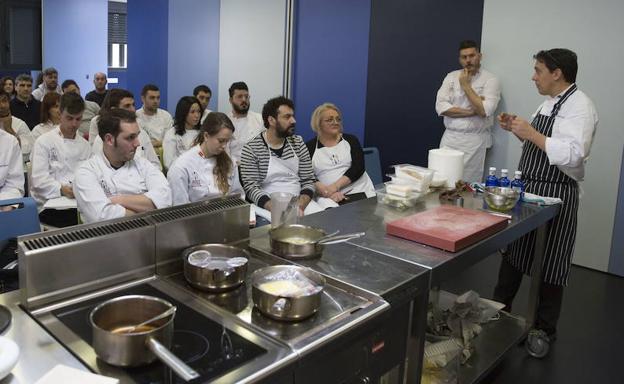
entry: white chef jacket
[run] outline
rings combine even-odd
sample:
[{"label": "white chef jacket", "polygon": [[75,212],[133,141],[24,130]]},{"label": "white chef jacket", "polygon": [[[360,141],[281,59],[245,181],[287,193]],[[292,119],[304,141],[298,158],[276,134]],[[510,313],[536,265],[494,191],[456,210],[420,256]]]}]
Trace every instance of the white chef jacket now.
[{"label": "white chef jacket", "polygon": [[209,113],[213,112],[212,111],[208,109],[205,109],[203,112],[200,122],[200,124],[204,124],[203,123],[207,117]]},{"label": "white chef jacket", "polygon": [[17,139],[12,135],[0,129],[0,200],[19,198],[24,197],[24,171],[21,151]]},{"label": "white chef jacket", "polygon": [[30,191],[40,207],[48,200],[61,197],[61,185],[72,185],[74,181],[74,173],[81,162],[89,158],[91,154],[91,149],[87,141],[77,132],[75,139],[68,139],[63,137],[59,127],[57,127],[51,131],[40,136],[36,141],[31,154],[31,163],[32,167]]},{"label": "white chef jacket", "polygon": [[[197,201],[207,197],[215,197],[224,195],[218,188],[216,178],[213,172],[216,165],[216,157],[205,158],[199,145],[193,147],[178,157],[173,163],[167,174],[167,178],[171,186],[173,197],[173,205],[178,205]],[[242,186],[240,185],[237,167],[233,165],[231,174],[228,179],[230,187],[229,193],[238,193],[243,194]]]},{"label": "white chef jacket", "polygon": [[125,194],[144,195],[150,199],[158,209],[171,206],[171,190],[165,177],[157,168],[144,158],[140,157],[127,162],[120,169],[114,169],[103,153],[95,153],[89,159],[81,163],[75,174],[74,189],[78,207],[82,215],[83,220],[87,223],[112,219],[125,216],[126,209],[122,206],[111,202],[110,197]]},{"label": "white chef jacket", "polygon": [[97,103],[88,100],[84,100],[85,104],[85,110],[83,111],[82,120],[79,129],[80,134],[83,136],[88,133],[90,133],[90,124],[93,118],[99,114],[100,107]]},{"label": "white chef jacket", "polygon": [[14,116],[11,116],[12,120],[11,124],[12,130],[18,135],[22,154],[27,159],[32,149],[34,141],[31,131],[28,127],[26,123],[22,120]]},{"label": "white chef jacket", "polygon": [[51,131],[59,126],[58,124],[52,124],[51,121],[47,121],[47,122],[36,125],[31,132],[32,137],[33,135],[33,140],[35,141],[42,135],[46,133]]},{"label": "white chef jacket", "polygon": [[[160,170],[162,170],[162,165],[147,133],[141,128],[138,136],[140,145],[136,150],[135,154],[135,158],[142,157],[146,158],[146,159]],[[96,130],[95,137],[92,143],[92,153],[103,153],[103,142],[98,133],[97,132],[97,122],[100,116],[95,116],[91,122],[92,125],[95,124]],[[89,139],[92,137],[90,132]]]},{"label": "white chef jacket", "polygon": [[[546,138],[545,151],[551,165],[555,165],[564,173],[577,181],[582,181],[584,177],[584,166],[590,154],[590,150],[598,123],[598,115],[593,103],[586,94],[577,89],[561,106],[553,125],[551,137]],[[553,98],[549,98],[542,103],[533,115],[533,119],[539,113],[546,116],[550,116],[552,109],[561,96],[565,93],[567,89]]]},{"label": "white chef jacket", "polygon": [[235,128],[232,139],[229,144],[229,148],[228,152],[235,163],[240,161],[242,149],[244,145],[259,134],[266,130],[263,123],[262,115],[249,110],[246,117],[234,117],[232,112],[228,113],[228,116],[231,120]]},{"label": "white chef jacket", "polygon": [[[32,94],[33,98],[41,102],[43,98],[49,91],[46,86],[44,82],[32,91]],[[55,92],[61,95],[63,94],[62,89],[60,85],[57,85]]]},{"label": "white chef jacket", "polygon": [[174,124],[171,114],[165,110],[158,108],[154,115],[147,115],[142,107],[136,111],[137,119],[142,129],[146,131],[151,138],[162,142],[165,134]]},{"label": "white chef jacket", "polygon": [[196,129],[186,130],[183,136],[177,135],[174,127],[166,132],[163,141],[163,160],[165,168],[169,168],[175,160],[183,153],[193,147],[195,139],[200,131]]}]

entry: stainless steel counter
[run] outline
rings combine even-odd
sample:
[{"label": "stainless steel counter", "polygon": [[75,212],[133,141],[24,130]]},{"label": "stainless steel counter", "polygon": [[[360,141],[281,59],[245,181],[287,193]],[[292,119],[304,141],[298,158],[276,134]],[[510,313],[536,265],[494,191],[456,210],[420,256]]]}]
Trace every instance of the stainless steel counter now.
[{"label": "stainless steel counter", "polygon": [[70,353],[25,312],[18,307],[20,298],[18,290],[0,295],[0,304],[5,305],[12,313],[12,322],[8,329],[3,335],[17,343],[20,349],[20,354],[18,362],[9,375],[0,382],[4,384],[30,384],[35,382],[55,366],[61,364],[84,371],[90,372],[83,364]]}]

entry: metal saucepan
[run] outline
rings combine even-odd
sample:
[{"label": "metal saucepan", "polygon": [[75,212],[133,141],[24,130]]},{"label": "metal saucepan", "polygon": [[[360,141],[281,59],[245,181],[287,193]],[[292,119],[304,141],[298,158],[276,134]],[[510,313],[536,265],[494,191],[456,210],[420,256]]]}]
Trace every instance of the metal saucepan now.
[{"label": "metal saucepan", "polygon": [[108,300],[95,307],[90,313],[89,320],[92,328],[93,340],[93,347],[98,358],[112,365],[126,367],[134,367],[148,364],[158,358],[187,382],[196,378],[200,375],[169,351],[173,336],[174,314],[169,317],[158,320],[127,333],[128,327],[138,324],[172,308],[172,304],[162,299],[156,297],[140,295],[127,295]]},{"label": "metal saucepan", "polygon": [[323,251],[325,245],[334,244],[348,241],[365,235],[364,232],[345,234],[336,236],[336,232],[330,235],[321,229],[309,226],[297,224],[289,224],[280,226],[269,231],[272,252],[279,256],[292,259],[302,259],[320,257]]},{"label": "metal saucepan", "polygon": [[252,286],[252,297],[254,304],[260,312],[269,317],[278,320],[297,321],[305,319],[315,314],[319,309],[321,302],[321,297],[325,283],[325,278],[320,274],[308,268],[288,265],[277,265],[256,270],[251,276]]},{"label": "metal saucepan", "polygon": [[[183,251],[184,271],[184,276],[191,286],[198,289],[213,292],[222,292],[236,288],[244,282],[246,274],[248,262],[250,256],[247,251],[236,247],[222,244],[204,244],[191,247]],[[202,264],[201,259],[205,256],[209,256],[211,261],[207,263]]]}]

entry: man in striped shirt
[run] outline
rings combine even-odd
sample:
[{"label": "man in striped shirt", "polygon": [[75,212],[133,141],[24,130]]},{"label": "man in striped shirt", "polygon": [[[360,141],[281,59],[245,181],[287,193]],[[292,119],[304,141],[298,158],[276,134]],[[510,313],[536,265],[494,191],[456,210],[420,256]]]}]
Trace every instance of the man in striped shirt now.
[{"label": "man in striped shirt", "polygon": [[262,116],[266,130],[244,145],[241,156],[240,173],[242,185],[248,199],[258,206],[267,210],[271,210],[270,194],[274,192],[287,192],[299,197],[300,214],[312,213],[322,209],[313,200],[315,179],[309,153],[301,136],[294,135],[296,121],[294,117],[294,106],[291,100],[281,96],[269,100],[263,107]]}]

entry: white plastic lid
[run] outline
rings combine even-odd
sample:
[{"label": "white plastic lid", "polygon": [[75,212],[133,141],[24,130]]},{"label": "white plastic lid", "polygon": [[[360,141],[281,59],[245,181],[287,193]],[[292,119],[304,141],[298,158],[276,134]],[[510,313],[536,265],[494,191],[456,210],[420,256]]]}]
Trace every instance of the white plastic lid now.
[{"label": "white plastic lid", "polygon": [[496,167],[489,167],[489,171],[491,172],[492,171],[496,171]]},{"label": "white plastic lid", "polygon": [[519,176],[523,175],[522,174],[522,172],[518,170],[517,169],[514,173],[514,175]]},{"label": "white plastic lid", "polygon": [[504,173],[508,173],[508,169],[501,169],[501,172]]}]

